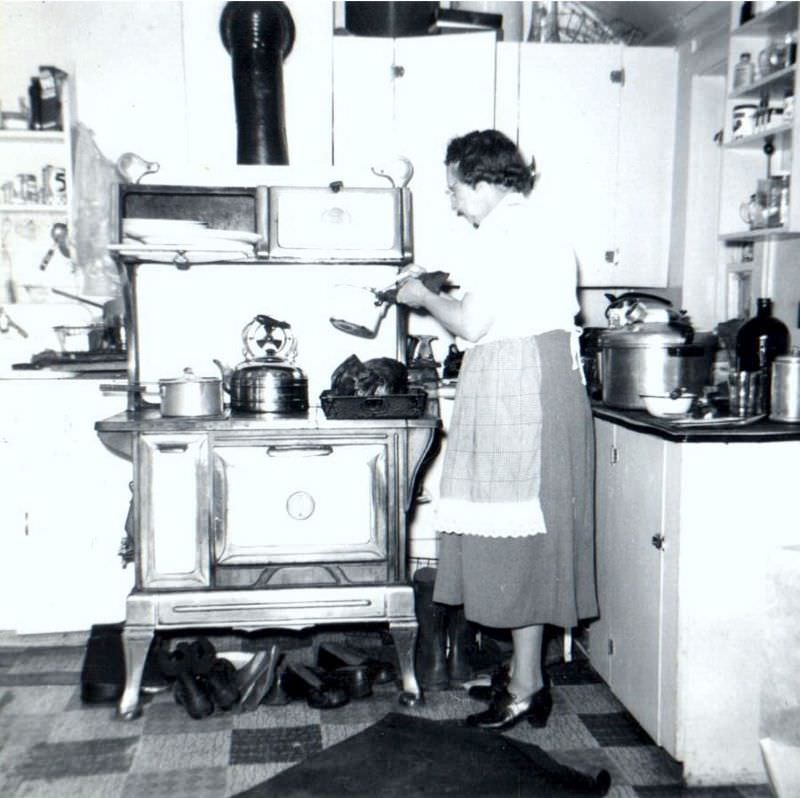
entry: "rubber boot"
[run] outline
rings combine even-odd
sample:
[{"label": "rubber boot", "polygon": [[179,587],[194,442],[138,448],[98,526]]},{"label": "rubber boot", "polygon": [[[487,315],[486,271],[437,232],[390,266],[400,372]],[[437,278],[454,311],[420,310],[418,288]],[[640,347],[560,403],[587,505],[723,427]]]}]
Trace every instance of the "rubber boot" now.
[{"label": "rubber boot", "polygon": [[447,607],[448,654],[447,661],[449,680],[452,686],[461,686],[476,676],[471,660],[474,654],[476,646],[476,634],[474,626],[466,619],[464,612],[463,605]]},{"label": "rubber boot", "polygon": [[447,663],[447,606],[433,601],[433,594],[436,572],[435,568],[423,568],[416,571],[413,578],[416,617],[418,621],[418,633],[415,657],[415,666],[416,676],[421,688],[433,691],[446,690],[449,686]]}]

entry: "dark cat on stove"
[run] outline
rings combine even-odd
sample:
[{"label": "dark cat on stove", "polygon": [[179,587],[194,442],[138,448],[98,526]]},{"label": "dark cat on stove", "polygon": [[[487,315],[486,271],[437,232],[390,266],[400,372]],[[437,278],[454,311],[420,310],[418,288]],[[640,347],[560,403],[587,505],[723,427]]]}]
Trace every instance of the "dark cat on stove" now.
[{"label": "dark cat on stove", "polygon": [[387,357],[374,358],[363,362],[354,353],[340,364],[332,374],[331,389],[334,394],[345,396],[381,396],[403,394],[408,391],[408,373],[405,365],[398,361]]}]

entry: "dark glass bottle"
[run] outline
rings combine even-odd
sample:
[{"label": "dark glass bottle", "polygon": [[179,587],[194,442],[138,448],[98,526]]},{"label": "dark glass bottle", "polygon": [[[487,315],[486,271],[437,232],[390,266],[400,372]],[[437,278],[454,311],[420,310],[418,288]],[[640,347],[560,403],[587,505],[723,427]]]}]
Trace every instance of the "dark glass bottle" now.
[{"label": "dark glass bottle", "polygon": [[744,323],[737,333],[736,345],[737,365],[739,371],[752,371],[768,369],[775,357],[788,352],[790,339],[788,327],[772,315],[772,300],[768,298],[757,298],[757,315]]},{"label": "dark glass bottle", "polygon": [[771,364],[777,356],[785,354],[789,351],[790,335],[787,326],[778,319],[772,316],[772,301],[768,298],[757,298],[757,315],[744,323],[737,333],[736,344],[736,353],[737,367],[738,371],[761,372],[764,411],[769,412],[770,380]]}]

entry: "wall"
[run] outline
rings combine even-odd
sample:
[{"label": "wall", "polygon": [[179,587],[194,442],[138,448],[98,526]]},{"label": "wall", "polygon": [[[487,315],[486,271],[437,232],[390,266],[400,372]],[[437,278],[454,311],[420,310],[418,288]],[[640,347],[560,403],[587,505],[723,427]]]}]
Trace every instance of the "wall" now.
[{"label": "wall", "polygon": [[[219,34],[219,21],[225,0],[199,0],[188,5],[180,2],[28,2],[0,3],[0,28],[2,59],[0,66],[0,99],[4,107],[15,106],[39,64],[56,64],[73,74],[77,85],[76,117],[93,130],[102,153],[113,160],[130,149],[162,165],[157,179],[170,182],[252,183],[265,167],[236,167],[236,132],[230,59]],[[332,4],[325,0],[288,1],[297,32],[294,47],[283,65],[290,163],[302,174],[330,165]]]}]

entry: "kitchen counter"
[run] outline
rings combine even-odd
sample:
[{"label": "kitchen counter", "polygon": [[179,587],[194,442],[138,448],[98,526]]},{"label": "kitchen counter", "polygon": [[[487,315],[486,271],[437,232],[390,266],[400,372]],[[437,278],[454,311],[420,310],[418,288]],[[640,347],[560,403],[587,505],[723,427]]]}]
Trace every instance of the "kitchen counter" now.
[{"label": "kitchen counter", "polygon": [[765,419],[743,425],[682,427],[669,420],[655,417],[642,410],[627,410],[610,408],[599,402],[593,402],[593,413],[595,418],[610,421],[633,431],[656,436],[671,442],[702,443],[754,443],[792,441],[800,441],[800,423],[783,423]]},{"label": "kitchen counter", "polygon": [[[781,547],[800,544],[795,516],[796,467],[800,453],[800,426],[763,420],[744,427],[682,429],[640,411],[617,410],[595,405],[597,560],[599,616],[589,627],[591,665],[651,737],[683,765],[683,778],[688,785],[754,784],[767,781],[759,743],[761,693],[766,652],[778,656],[765,632],[768,609],[764,602],[768,581],[767,562]],[[733,446],[729,444],[753,442],[759,446]]]}]

